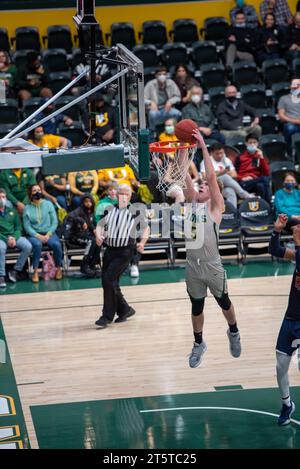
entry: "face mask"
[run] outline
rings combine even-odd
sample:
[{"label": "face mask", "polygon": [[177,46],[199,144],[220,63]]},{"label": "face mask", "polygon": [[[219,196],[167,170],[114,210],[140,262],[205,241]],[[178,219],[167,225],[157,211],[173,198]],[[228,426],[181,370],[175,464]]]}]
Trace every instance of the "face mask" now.
[{"label": "face mask", "polygon": [[42,194],[41,192],[37,192],[34,194],[32,194],[32,200],[40,200],[42,198]]},{"label": "face mask", "polygon": [[234,27],[241,28],[245,28],[246,27],[246,23],[238,23],[234,25],[236,26]]},{"label": "face mask", "polygon": [[0,208],[1,208],[5,207],[7,199],[5,198],[1,198],[0,201]]},{"label": "face mask", "polygon": [[194,104],[196,104],[200,103],[201,99],[201,96],[199,95],[192,95],[191,100]]},{"label": "face mask", "polygon": [[292,189],[296,188],[296,183],[288,182],[287,182],[283,184],[284,188],[288,189],[289,190],[294,190]]},{"label": "face mask", "polygon": [[39,133],[35,133],[34,135],[36,140],[41,140],[42,139],[44,134]]},{"label": "face mask", "polygon": [[160,75],[158,76],[157,77],[157,81],[158,79],[159,83],[165,83],[167,78],[166,75]]},{"label": "face mask", "polygon": [[237,99],[236,98],[235,96],[232,96],[225,98],[230,102],[232,103],[233,102]]},{"label": "face mask", "polygon": [[300,94],[300,88],[296,88],[298,89],[293,89],[292,88],[291,93],[293,96],[297,96],[297,98]]},{"label": "face mask", "polygon": [[256,145],[247,145],[247,150],[248,152],[253,154],[254,153],[258,150],[257,149]]},{"label": "face mask", "polygon": [[168,134],[173,134],[175,129],[175,127],[171,125],[167,126],[165,126],[165,132]]}]

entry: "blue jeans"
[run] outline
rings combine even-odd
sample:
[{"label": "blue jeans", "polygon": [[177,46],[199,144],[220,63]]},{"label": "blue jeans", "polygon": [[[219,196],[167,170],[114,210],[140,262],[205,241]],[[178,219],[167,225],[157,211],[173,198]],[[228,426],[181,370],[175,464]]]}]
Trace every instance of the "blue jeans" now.
[{"label": "blue jeans", "polygon": [[155,132],[156,126],[156,125],[164,123],[165,121],[166,120],[170,118],[174,118],[178,120],[180,119],[182,112],[177,109],[172,107],[167,113],[164,109],[165,108],[156,111],[150,110],[148,114],[149,124],[149,129],[153,132]]},{"label": "blue jeans", "polygon": [[[16,246],[19,251],[20,249],[20,254],[16,263],[14,267],[15,270],[21,272],[32,250],[32,246],[30,242],[24,237],[20,237],[16,242]],[[5,258],[7,249],[7,245],[5,241],[0,240],[0,276],[5,276]]]},{"label": "blue jeans", "polygon": [[289,147],[291,146],[291,139],[292,135],[296,133],[300,133],[300,125],[297,124],[287,123],[283,125],[283,134],[286,141]]},{"label": "blue jeans", "polygon": [[[56,267],[61,267],[62,263],[62,258],[63,256],[61,243],[57,235],[53,234],[49,239],[47,245],[53,252],[54,259]],[[41,256],[43,244],[38,238],[34,237],[29,237],[28,239],[32,245],[33,253],[33,267],[34,269],[38,268]]]},{"label": "blue jeans", "polygon": [[264,176],[263,176],[247,181],[240,181],[240,184],[242,188],[248,192],[254,192],[269,203],[270,203],[271,199],[270,182],[270,177]]}]

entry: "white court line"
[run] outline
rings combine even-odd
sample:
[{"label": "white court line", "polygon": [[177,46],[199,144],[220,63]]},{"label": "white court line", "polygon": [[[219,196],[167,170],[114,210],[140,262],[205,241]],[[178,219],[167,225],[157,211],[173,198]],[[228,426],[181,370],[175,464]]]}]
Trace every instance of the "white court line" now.
[{"label": "white court line", "polygon": [[[144,410],[140,410],[140,413],[145,413],[166,412],[170,411],[189,410],[224,410],[239,411],[244,412],[261,414],[270,416],[278,418],[279,416],[278,414],[252,409],[237,408],[227,407],[177,407],[175,408],[168,408],[156,409]],[[295,424],[300,426],[300,421],[291,418],[291,422],[295,423]]]}]

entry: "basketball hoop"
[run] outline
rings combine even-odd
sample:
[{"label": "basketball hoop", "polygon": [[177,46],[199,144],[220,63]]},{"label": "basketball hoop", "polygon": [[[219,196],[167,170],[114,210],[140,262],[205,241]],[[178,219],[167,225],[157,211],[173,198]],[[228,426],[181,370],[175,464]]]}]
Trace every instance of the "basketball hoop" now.
[{"label": "basketball hoop", "polygon": [[149,149],[151,159],[157,170],[159,181],[157,187],[161,192],[167,193],[173,187],[179,186],[182,189],[186,187],[185,181],[188,170],[196,149],[196,143],[184,143],[173,141],[167,141],[163,142],[155,142],[150,144]]}]

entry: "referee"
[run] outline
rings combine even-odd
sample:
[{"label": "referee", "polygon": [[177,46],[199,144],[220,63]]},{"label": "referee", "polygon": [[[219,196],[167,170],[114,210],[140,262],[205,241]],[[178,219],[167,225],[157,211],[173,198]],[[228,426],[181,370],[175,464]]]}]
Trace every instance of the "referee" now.
[{"label": "referee", "polygon": [[[130,263],[135,249],[142,254],[149,235],[149,228],[145,218],[141,210],[137,210],[135,205],[130,205],[130,201],[132,193],[131,187],[125,184],[118,186],[117,190],[118,204],[109,206],[104,213],[103,217],[98,223],[96,230],[96,241],[99,247],[104,242],[107,247],[104,254],[102,272],[102,282],[104,298],[102,314],[95,324],[101,328],[106,328],[108,324],[112,322],[116,312],[119,317],[114,321],[118,323],[125,321],[131,316],[135,314],[135,310],[129,306],[122,294],[119,284],[119,280],[121,275]],[[140,241],[136,243],[138,230],[141,232]]]}]

